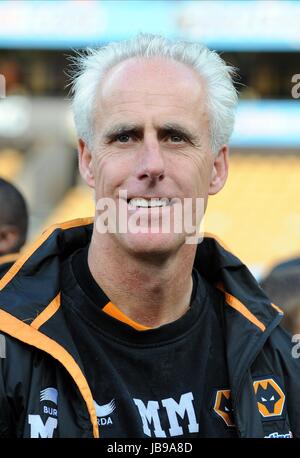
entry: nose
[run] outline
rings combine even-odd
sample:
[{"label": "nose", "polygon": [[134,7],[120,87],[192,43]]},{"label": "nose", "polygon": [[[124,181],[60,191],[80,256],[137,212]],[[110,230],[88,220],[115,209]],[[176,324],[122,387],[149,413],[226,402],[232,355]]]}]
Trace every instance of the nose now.
[{"label": "nose", "polygon": [[152,139],[151,141],[145,142],[139,152],[137,170],[137,175],[140,180],[148,179],[151,181],[159,181],[163,179],[165,175],[165,167],[164,158],[160,149],[159,141]]}]

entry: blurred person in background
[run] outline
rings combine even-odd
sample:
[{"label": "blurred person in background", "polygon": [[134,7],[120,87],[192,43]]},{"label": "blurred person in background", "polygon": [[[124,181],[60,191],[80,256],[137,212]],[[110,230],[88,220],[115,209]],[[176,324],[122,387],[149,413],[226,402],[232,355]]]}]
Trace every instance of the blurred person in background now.
[{"label": "blurred person in background", "polygon": [[293,267],[298,268],[300,269],[300,257],[297,256],[286,260],[280,263],[273,267],[272,271],[268,274],[268,277],[278,273],[278,274],[283,273],[287,269],[289,269]]},{"label": "blurred person in background", "polygon": [[22,66],[15,60],[7,60],[3,59],[5,60],[0,61],[0,74],[5,75],[6,93],[8,95],[23,95],[27,94],[27,92],[24,83],[24,79],[22,73]]},{"label": "blurred person in background", "polygon": [[284,316],[281,325],[293,335],[300,334],[300,266],[291,264],[285,262],[284,267],[278,268],[284,264],[281,264],[274,268],[266,278],[261,282],[261,286],[271,300],[282,308],[284,312]]},{"label": "blurred person in background", "polygon": [[0,177],[0,277],[8,270],[19,255],[19,253],[26,241],[28,226],[28,215],[27,206],[23,196],[17,188],[11,183]]},{"label": "blurred person in background", "polygon": [[[234,72],[216,53],[197,43],[173,42],[159,36],[143,34],[135,38],[90,51],[78,57],[74,85],[73,109],[78,136],[79,169],[82,177],[95,192],[95,220],[75,220],[49,229],[18,262],[15,269],[0,282],[0,330],[6,338],[7,358],[0,360],[0,435],[4,437],[231,437],[300,437],[300,361],[291,357],[291,343],[286,333],[279,327],[283,312],[271,303],[243,263],[211,237],[199,240],[198,223],[194,227],[195,242],[187,243],[187,228],[177,232],[173,223],[167,232],[161,229],[163,216],[169,213],[176,224],[176,209],[188,197],[194,201],[201,199],[205,210],[208,198],[222,190],[228,175],[228,142],[233,129],[237,95],[232,79]],[[101,205],[108,202],[125,211],[125,217],[141,219],[137,232],[128,227],[101,232]],[[199,224],[199,216],[194,205],[192,216]]]}]

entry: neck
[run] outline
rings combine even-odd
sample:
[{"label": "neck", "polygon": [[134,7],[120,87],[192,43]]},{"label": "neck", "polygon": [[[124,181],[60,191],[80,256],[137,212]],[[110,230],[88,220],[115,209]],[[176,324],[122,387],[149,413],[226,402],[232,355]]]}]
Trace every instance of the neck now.
[{"label": "neck", "polygon": [[127,253],[109,237],[105,235],[100,236],[94,231],[89,249],[88,262],[91,273],[97,283],[114,304],[129,318],[145,326],[152,327],[157,327],[176,320],[188,310],[192,291],[192,270],[196,247],[192,245],[185,244],[174,254],[162,257],[132,255]]}]

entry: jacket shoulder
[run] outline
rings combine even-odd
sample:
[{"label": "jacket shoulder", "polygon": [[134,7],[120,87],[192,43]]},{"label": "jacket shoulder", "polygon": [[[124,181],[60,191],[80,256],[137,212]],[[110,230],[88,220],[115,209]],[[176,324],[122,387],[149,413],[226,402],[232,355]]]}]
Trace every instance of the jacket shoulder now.
[{"label": "jacket shoulder", "polygon": [[271,333],[254,363],[254,367],[263,355],[264,360],[265,359],[269,361],[271,367],[273,367],[279,371],[285,370],[283,371],[293,376],[298,376],[299,380],[299,391],[300,389],[300,335],[292,335],[288,332],[279,324]]},{"label": "jacket shoulder", "polygon": [[270,335],[261,351],[257,357],[251,369],[253,379],[266,380],[272,379],[271,384],[275,381],[279,383],[281,391],[280,392],[284,398],[291,431],[294,437],[300,437],[300,419],[299,415],[300,409],[300,335],[292,336],[280,326],[277,326]]}]

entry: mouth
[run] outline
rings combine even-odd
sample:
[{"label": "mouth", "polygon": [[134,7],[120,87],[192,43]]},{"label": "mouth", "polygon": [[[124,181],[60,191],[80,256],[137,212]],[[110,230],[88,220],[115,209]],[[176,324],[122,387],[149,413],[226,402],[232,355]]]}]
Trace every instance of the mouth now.
[{"label": "mouth", "polygon": [[130,209],[145,208],[156,208],[165,207],[171,205],[171,199],[165,197],[159,198],[161,197],[153,197],[149,198],[145,197],[135,197],[127,199],[127,203]]}]

